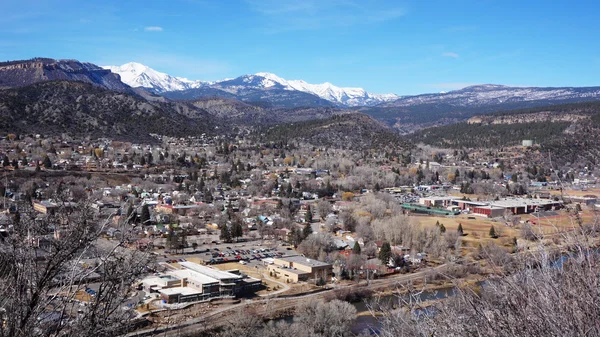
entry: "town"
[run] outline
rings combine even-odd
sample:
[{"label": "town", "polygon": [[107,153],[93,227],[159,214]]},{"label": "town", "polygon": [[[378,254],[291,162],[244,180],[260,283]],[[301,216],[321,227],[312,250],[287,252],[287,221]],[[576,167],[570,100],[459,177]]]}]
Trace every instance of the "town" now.
[{"label": "town", "polygon": [[[67,316],[71,319],[86,314],[98,297],[105,296],[104,282],[110,274],[107,262],[126,256],[133,261],[120,309],[135,325],[131,336],[158,331],[172,331],[201,322],[212,329],[243,305],[259,310],[270,300],[323,294],[381,282],[382,291],[391,291],[400,282],[436,286],[430,271],[452,265],[452,274],[459,279],[481,280],[495,272],[490,266],[473,268],[471,264],[480,260],[482,249],[502,248],[496,254],[506,255],[531,249],[540,241],[560,247],[560,234],[594,222],[597,198],[596,172],[583,168],[576,170],[551,170],[524,164],[523,155],[532,145],[525,142],[500,154],[420,148],[402,152],[357,151],[300,144],[261,142],[241,132],[233,137],[207,135],[179,138],[154,135],[154,143],[138,144],[107,139],[79,139],[67,137],[7,134],[0,142],[0,156],[3,160],[1,233],[4,241],[14,235],[26,235],[26,242],[40,260],[52,260],[56,242],[71,239],[76,221],[94,225],[100,236],[91,238],[81,257],[70,262],[79,273],[75,279],[64,270],[53,275],[51,294],[70,297],[74,303]],[[65,317],[49,304],[44,324],[57,324]],[[19,234],[18,225],[29,219],[38,229]],[[272,320],[289,308],[282,304],[263,316]]]}]

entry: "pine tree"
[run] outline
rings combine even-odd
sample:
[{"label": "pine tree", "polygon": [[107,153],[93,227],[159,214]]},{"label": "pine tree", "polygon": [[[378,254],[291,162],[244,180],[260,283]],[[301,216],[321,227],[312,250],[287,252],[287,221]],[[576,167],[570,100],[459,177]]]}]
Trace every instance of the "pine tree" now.
[{"label": "pine tree", "polygon": [[308,205],[307,208],[305,216],[305,219],[304,219],[306,223],[311,223],[312,221],[312,211],[310,205]]},{"label": "pine tree", "polygon": [[461,223],[460,222],[457,230],[457,231],[459,235],[460,236],[464,236],[464,233],[463,228]]},{"label": "pine tree", "polygon": [[52,164],[49,157],[47,156],[45,156],[43,160],[43,166],[48,169],[52,168]]},{"label": "pine tree", "polygon": [[489,231],[489,236],[494,239],[498,237],[495,231],[494,225],[493,227],[492,225]]},{"label": "pine tree", "polygon": [[357,255],[360,255],[361,253],[361,249],[360,244],[356,241],[353,248],[353,253]]},{"label": "pine tree", "polygon": [[181,249],[185,248],[187,245],[187,236],[186,231],[182,229],[179,234],[179,238],[180,238],[178,245]]},{"label": "pine tree", "polygon": [[17,159],[13,159],[12,164],[12,165],[14,169],[18,169],[18,163]]},{"label": "pine tree", "polygon": [[232,227],[232,237],[236,238],[236,240],[241,237],[243,236],[243,229],[242,225],[240,221],[235,221]]},{"label": "pine tree", "polygon": [[168,227],[167,238],[166,237],[167,245],[170,250],[177,250],[179,247],[178,236],[174,229],[169,225]]},{"label": "pine tree", "polygon": [[10,161],[8,157],[8,156],[5,155],[3,159],[3,165],[2,163],[3,167],[11,166],[10,165]]},{"label": "pine tree", "polygon": [[142,225],[149,225],[150,223],[150,212],[149,207],[146,203],[145,205],[143,205],[140,217],[140,222],[141,220]]},{"label": "pine tree", "polygon": [[227,242],[227,243],[232,241],[232,235],[227,225],[223,225],[221,228],[220,239],[225,242]]},{"label": "pine tree", "polygon": [[382,246],[379,252],[379,258],[382,263],[382,264],[387,265],[392,255],[391,248],[390,244],[386,241],[384,242],[383,242]]},{"label": "pine tree", "polygon": [[441,233],[445,233],[446,231],[446,229],[444,225],[442,224],[441,223],[439,228]]},{"label": "pine tree", "polygon": [[307,238],[313,231],[310,223],[307,223],[303,229],[302,234],[303,234],[303,238]]}]

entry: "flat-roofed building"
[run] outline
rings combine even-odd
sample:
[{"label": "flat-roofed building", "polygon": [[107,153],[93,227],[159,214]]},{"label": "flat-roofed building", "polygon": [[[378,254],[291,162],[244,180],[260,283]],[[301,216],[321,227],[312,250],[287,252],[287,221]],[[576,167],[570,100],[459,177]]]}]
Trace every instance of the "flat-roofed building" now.
[{"label": "flat-roofed building", "polygon": [[162,299],[168,303],[174,303],[207,300],[207,299],[217,297],[230,297],[235,296],[240,293],[256,291],[260,288],[262,284],[261,280],[245,276],[238,273],[223,271],[190,262],[179,262],[183,269],[173,270],[159,276],[152,276],[147,278],[142,281],[144,288],[147,292],[159,293]]},{"label": "flat-roofed building", "polygon": [[419,204],[427,206],[438,207],[447,207],[451,205],[453,201],[461,198],[455,197],[450,197],[452,196],[448,197],[428,197],[420,198],[419,200]]},{"label": "flat-roofed building", "polygon": [[309,259],[298,255],[286,257],[278,258],[273,259],[273,264],[268,265],[267,268],[270,274],[278,278],[283,278],[287,283],[294,282],[305,281],[314,278],[321,278],[326,282],[332,272],[332,265],[327,263],[312,259]]},{"label": "flat-roofed building", "polygon": [[167,288],[159,290],[162,299],[167,303],[178,303],[198,301],[204,299],[205,297],[202,292],[190,287],[176,287],[174,288]]},{"label": "flat-roofed building", "polygon": [[504,198],[490,203],[490,206],[497,207],[510,210],[513,214],[517,215],[522,214],[527,214],[538,211],[546,211],[558,209],[562,208],[562,203],[559,201],[555,201],[551,199],[542,199],[520,198]]},{"label": "flat-roofed building", "polygon": [[143,280],[142,283],[145,291],[150,292],[155,292],[161,289],[175,287],[182,285],[181,279],[175,277],[171,275],[166,274],[166,275],[155,276],[149,277]]},{"label": "flat-roofed building", "polygon": [[472,213],[476,215],[487,216],[485,217],[492,218],[504,216],[505,208],[492,206],[477,206],[472,209]]}]

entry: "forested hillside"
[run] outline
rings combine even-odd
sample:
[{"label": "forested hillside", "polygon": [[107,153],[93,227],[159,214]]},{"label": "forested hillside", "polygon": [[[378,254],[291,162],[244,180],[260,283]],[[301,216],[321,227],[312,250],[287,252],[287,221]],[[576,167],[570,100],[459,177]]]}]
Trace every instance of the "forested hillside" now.
[{"label": "forested hillside", "polygon": [[400,137],[395,131],[366,115],[360,114],[344,114],[325,119],[279,125],[268,129],[264,130],[262,136],[263,140],[281,142],[306,142],[318,146],[324,146],[360,150],[378,147],[384,150],[405,148],[408,146],[408,142]]},{"label": "forested hillside", "polygon": [[471,124],[464,122],[445,126],[428,128],[420,131],[412,135],[410,139],[414,141],[445,148],[497,148],[505,146],[519,145],[524,139],[533,140],[537,143],[545,143],[561,135],[571,124],[567,122],[539,122],[508,124]]},{"label": "forested hillside", "polygon": [[73,135],[80,135],[98,137],[109,137],[139,141],[149,139],[149,133],[156,133],[179,136],[206,133],[213,131],[218,122],[202,110],[177,103],[148,102],[137,96],[108,90],[86,83],[70,81],[52,81],[39,83],[16,89],[0,90],[0,130],[4,132],[54,134],[69,133]]}]

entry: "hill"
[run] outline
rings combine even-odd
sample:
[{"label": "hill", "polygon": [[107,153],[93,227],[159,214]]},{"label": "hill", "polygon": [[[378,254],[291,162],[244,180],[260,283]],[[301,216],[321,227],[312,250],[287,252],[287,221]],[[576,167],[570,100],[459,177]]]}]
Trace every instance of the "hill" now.
[{"label": "hill", "polygon": [[483,114],[520,109],[526,109],[557,104],[585,102],[600,100],[600,87],[584,87],[578,88],[566,87],[562,88],[512,87],[497,85],[478,85],[446,93],[406,96],[392,102],[381,104],[375,107],[362,108],[358,111],[368,114],[393,126],[402,133],[410,133],[424,127],[436,126],[464,121],[473,116]]},{"label": "hill", "polygon": [[68,133],[75,135],[98,137],[107,137],[137,141],[150,139],[149,133],[179,136],[213,132],[219,122],[204,111],[187,105],[169,102],[149,102],[140,97],[121,92],[111,91],[88,83],[65,81],[49,81],[14,89],[0,90],[0,132],[53,134]]},{"label": "hill", "polygon": [[554,164],[562,165],[578,163],[584,165],[596,165],[600,156],[600,102],[584,102],[509,111],[500,111],[492,114],[475,116],[464,122],[443,126],[427,128],[410,135],[408,139],[415,142],[446,148],[497,149],[512,146],[520,146],[523,139],[529,139],[535,142],[534,151],[530,153],[529,160],[549,161],[551,157]]},{"label": "hill", "polygon": [[41,82],[57,80],[79,81],[107,89],[119,91],[130,91],[130,87],[121,81],[119,75],[116,74],[90,63],[81,62],[74,60],[56,60],[48,58],[36,58],[29,60],[25,60],[6,62],[0,63],[0,88],[10,88],[21,87]]},{"label": "hill", "polygon": [[334,116],[330,118],[324,119],[278,125],[261,131],[263,141],[282,142],[286,143],[293,142],[303,142],[317,146],[323,146],[346,149],[363,150],[377,148],[388,150],[401,149],[405,149],[408,143],[404,140],[393,130],[380,122],[375,120],[369,116],[363,114],[349,113]]}]

